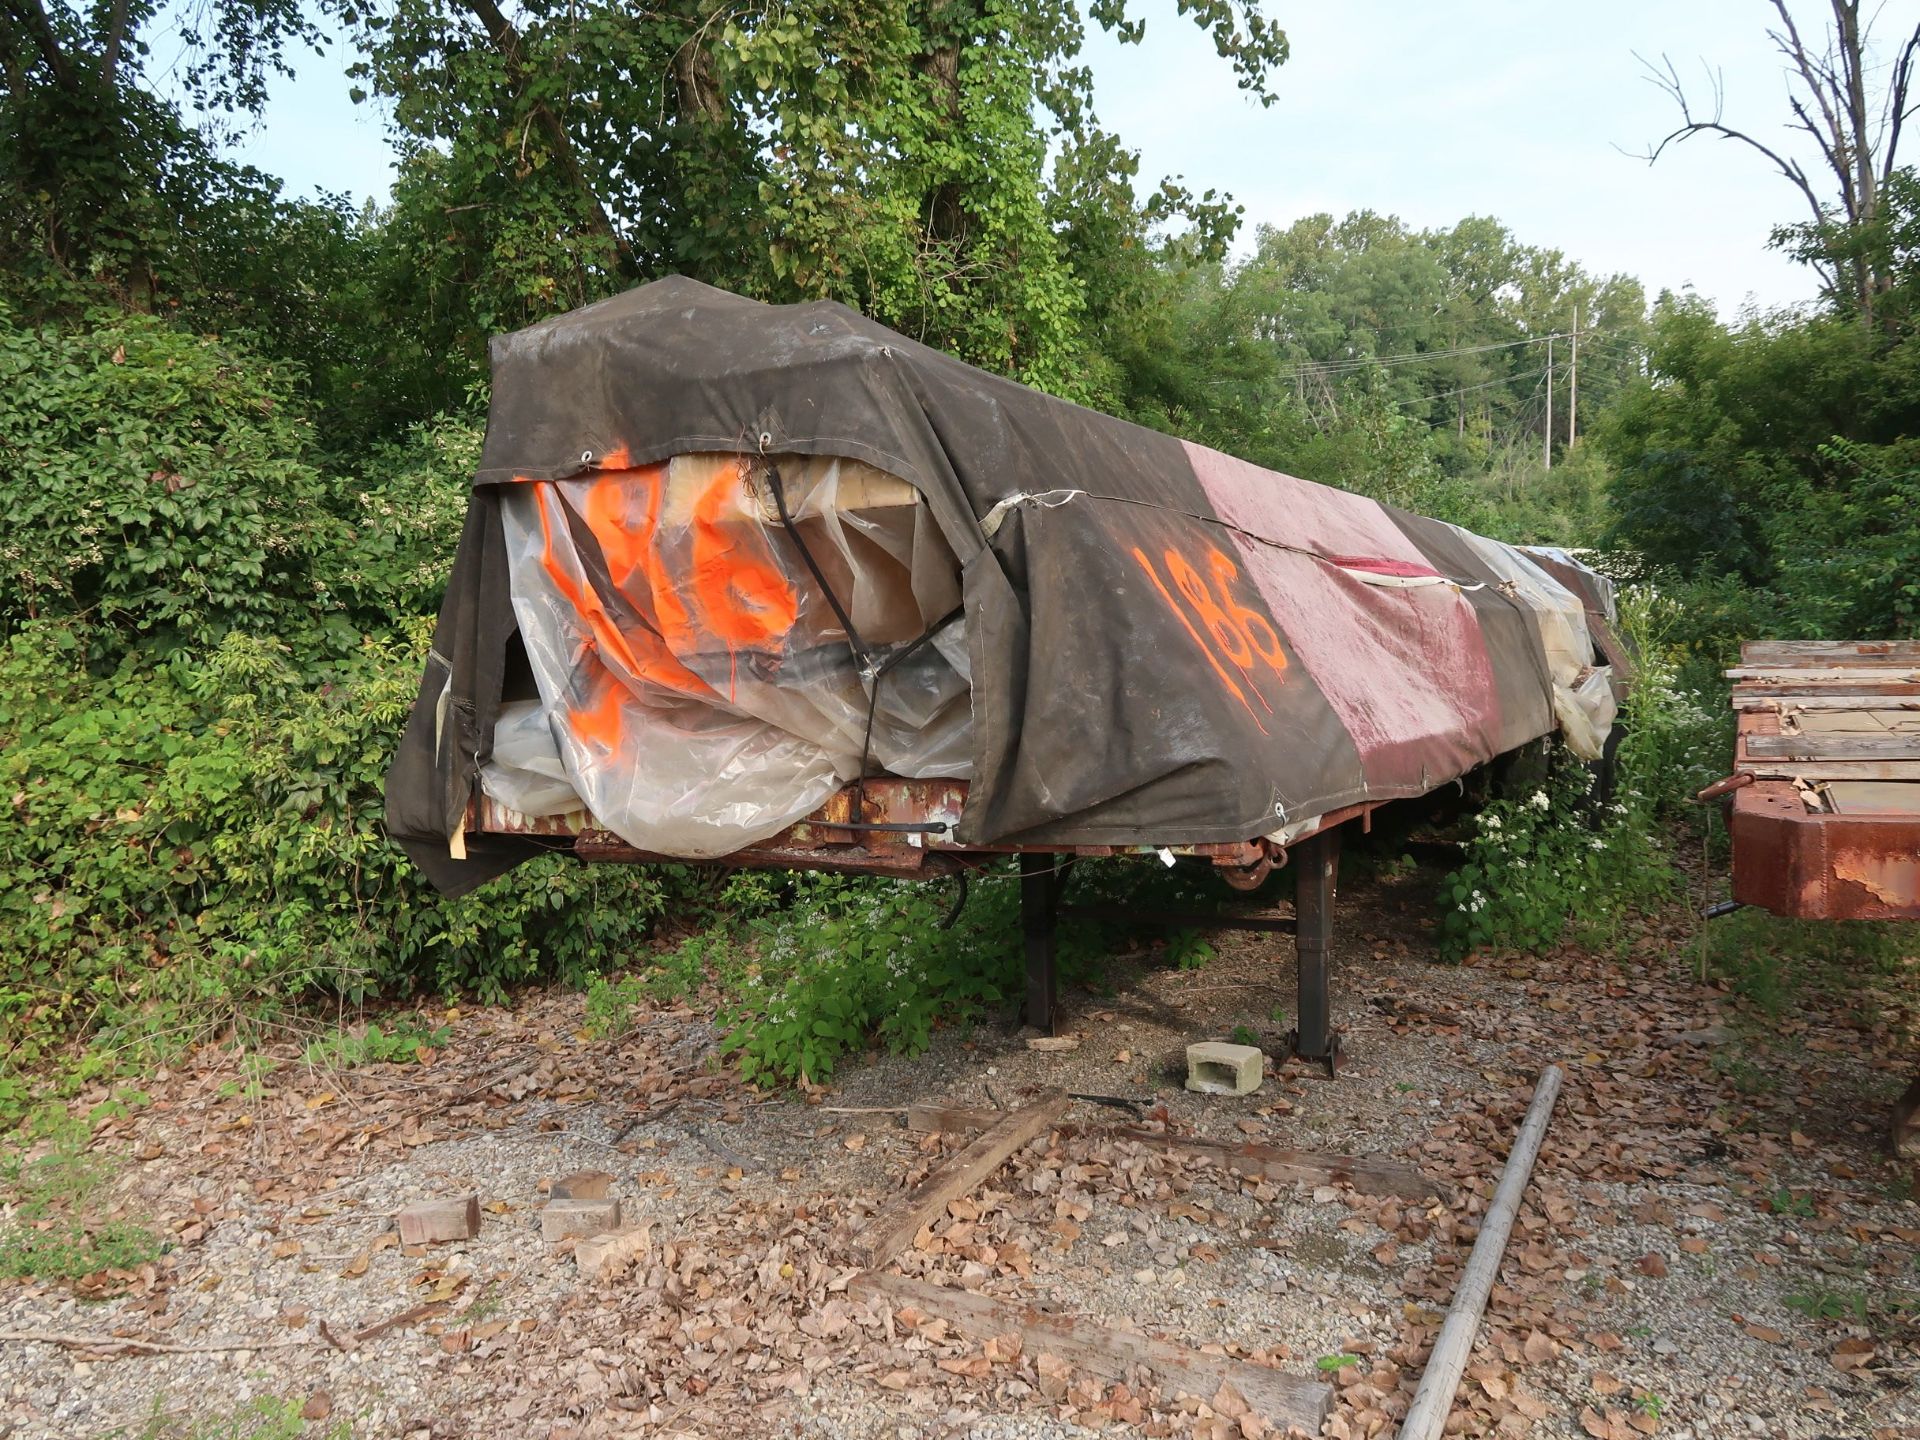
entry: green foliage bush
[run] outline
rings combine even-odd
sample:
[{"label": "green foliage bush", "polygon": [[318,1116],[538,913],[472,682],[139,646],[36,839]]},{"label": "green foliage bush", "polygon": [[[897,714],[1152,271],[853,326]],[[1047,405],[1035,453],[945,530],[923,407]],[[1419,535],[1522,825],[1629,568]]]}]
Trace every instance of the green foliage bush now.
[{"label": "green foliage bush", "polygon": [[[718,982],[724,1053],[738,1054],[744,1075],[760,1083],[822,1083],[845,1057],[873,1045],[895,1054],[919,1054],[938,1026],[965,1025],[1011,1006],[1023,986],[1018,870],[1006,863],[974,873],[965,905],[949,919],[952,891],[925,882],[815,875],[794,876],[786,887],[769,888],[764,876],[749,877],[722,912],[730,917],[635,978],[599,982],[589,994],[589,1017],[598,1009],[614,1031],[641,999],[688,993],[698,977]],[[1075,867],[1070,881],[1074,904],[1202,911],[1218,905],[1224,888],[1199,865],[1168,869],[1153,860],[1095,860]],[[1110,984],[1115,951],[1137,933],[1138,921],[1119,915],[1106,920],[1062,919],[1057,936],[1056,965],[1062,986]],[[1216,953],[1201,929],[1183,928],[1164,935],[1159,960],[1183,970],[1200,968]]]},{"label": "green foliage bush", "polygon": [[1544,951],[1570,933],[1594,941],[1617,934],[1626,916],[1673,893],[1678,877],[1667,852],[1666,823],[1701,785],[1714,776],[1714,756],[1725,727],[1719,715],[1677,684],[1677,657],[1657,623],[1658,603],[1644,594],[1628,595],[1622,605],[1623,629],[1636,642],[1637,673],[1620,721],[1624,727],[1612,799],[1597,800],[1593,770],[1556,747],[1545,784],[1523,795],[1490,803],[1475,816],[1463,864],[1444,880],[1441,893],[1440,949],[1443,958],[1458,960],[1481,948]]},{"label": "green foliage bush", "polygon": [[316,597],[311,559],[333,541],[323,479],[301,458],[311,436],[293,401],[292,372],[146,317],[120,317],[72,330],[22,328],[0,315],[0,449],[12,478],[9,521],[0,544],[0,629],[37,617],[90,615],[98,638],[171,644],[211,638],[232,627],[273,627],[288,613],[311,608]]},{"label": "green foliage bush", "polygon": [[823,1083],[843,1057],[876,1042],[893,1053],[915,1054],[926,1046],[936,1022],[964,1023],[1007,999],[1019,983],[1018,890],[1003,874],[979,886],[957,924],[942,929],[947,897],[924,884],[822,875],[797,876],[791,905],[748,922],[747,937],[752,956],[720,1018],[728,1031],[722,1050],[738,1055],[744,1076],[760,1082]]},{"label": "green foliage bush", "polygon": [[298,668],[284,642],[235,632],[197,662],[181,652],[158,664],[135,654],[100,676],[83,663],[90,639],[78,625],[44,622],[25,628],[0,648],[0,792],[12,797],[0,818],[0,1033],[19,1064],[64,1032],[100,1029],[125,1039],[203,1036],[313,992],[353,1001],[418,985],[500,999],[507,985],[543,973],[582,977],[642,935],[661,902],[660,883],[645,871],[540,860],[460,901],[438,898],[384,836],[380,782],[424,661],[425,625],[404,637],[369,637],[356,657],[319,673]]},{"label": "green foliage bush", "polygon": [[1692,648],[1721,662],[1732,659],[1739,640],[1772,636],[1816,638],[1898,638],[1920,632],[1920,537],[1911,520],[1920,492],[1920,451],[1912,437],[1920,422],[1920,347],[1910,317],[1920,287],[1910,284],[1884,301],[1901,322],[1873,330],[1843,315],[1775,316],[1727,327],[1699,300],[1666,301],[1656,310],[1650,377],[1627,388],[1595,433],[1612,467],[1613,541],[1632,549],[1670,594],[1687,594],[1685,637]]},{"label": "green foliage bush", "polygon": [[108,1163],[65,1144],[30,1162],[14,1155],[0,1164],[0,1188],[7,1200],[6,1220],[0,1224],[0,1279],[72,1280],[110,1268],[131,1269],[159,1257],[161,1249],[160,1237],[134,1222],[96,1214],[98,1198],[112,1175]]},{"label": "green foliage bush", "polygon": [[381,782],[419,681],[437,587],[463,513],[479,427],[450,416],[373,450],[365,478],[335,476],[310,463],[287,372],[246,352],[135,317],[65,332],[17,327],[0,316],[0,445],[20,480],[0,566],[0,1045],[4,1107],[18,1108],[17,1072],[72,1035],[98,1033],[120,1046],[164,1045],[259,1025],[299,998],[324,994],[349,1002],[422,986],[500,999],[506,986],[542,973],[582,977],[638,939],[661,906],[662,884],[649,872],[542,861],[456,902],[438,898],[384,836]]}]

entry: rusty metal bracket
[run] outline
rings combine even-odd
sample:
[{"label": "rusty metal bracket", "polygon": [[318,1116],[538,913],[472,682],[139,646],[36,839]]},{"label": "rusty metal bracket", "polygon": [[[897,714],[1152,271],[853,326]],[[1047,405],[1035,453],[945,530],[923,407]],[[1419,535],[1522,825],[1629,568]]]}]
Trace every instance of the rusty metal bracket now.
[{"label": "rusty metal bracket", "polygon": [[1708,804],[1754,783],[1756,778],[1751,772],[1741,771],[1733,774],[1711,784],[1697,792],[1694,798],[1695,803]]}]

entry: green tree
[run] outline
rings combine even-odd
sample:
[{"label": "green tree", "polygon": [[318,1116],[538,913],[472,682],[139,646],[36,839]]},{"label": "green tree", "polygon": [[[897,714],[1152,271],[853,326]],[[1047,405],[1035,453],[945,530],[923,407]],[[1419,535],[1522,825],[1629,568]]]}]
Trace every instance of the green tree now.
[{"label": "green tree", "polygon": [[156,0],[112,0],[84,5],[61,0],[7,0],[0,8],[0,223],[0,255],[12,277],[52,287],[97,281],[138,307],[153,308],[174,292],[198,247],[223,233],[213,220],[236,195],[270,189],[261,177],[218,161],[211,146],[147,85],[140,65],[158,41],[184,57],[178,75],[191,101],[217,113],[253,112],[262,104],[270,76],[288,70],[288,46],[317,40],[317,31],[297,0],[210,0],[203,5],[162,7]]},{"label": "green tree", "polygon": [[[1186,218],[1217,234],[1223,208],[1176,193],[1134,202],[1132,159],[1097,128],[1079,52],[1086,23],[1070,0],[896,0],[855,8],[808,0],[741,12],[710,0],[677,0],[656,9],[537,0],[504,9],[487,0],[397,0],[387,6],[342,8],[366,54],[357,74],[369,91],[391,99],[405,167],[392,222],[421,266],[424,285],[472,354],[485,333],[570,307],[656,274],[683,273],[766,299],[838,298],[915,337],[1034,383],[1089,395],[1084,338],[1093,268],[1071,254],[1061,227],[1092,235],[1094,201],[1112,204],[1132,244],[1144,245],[1153,226]],[[1265,97],[1268,73],[1286,58],[1285,37],[1249,3],[1210,0],[1181,7],[1210,32],[1244,86]],[[1136,41],[1141,30],[1113,0],[1100,0],[1092,17]],[[1048,143],[1059,143],[1058,194],[1047,185]]]}]

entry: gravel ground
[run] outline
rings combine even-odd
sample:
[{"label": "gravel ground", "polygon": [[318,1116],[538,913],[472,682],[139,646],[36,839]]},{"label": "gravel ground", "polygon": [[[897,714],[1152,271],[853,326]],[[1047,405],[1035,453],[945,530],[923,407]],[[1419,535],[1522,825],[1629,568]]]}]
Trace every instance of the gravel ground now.
[{"label": "gravel ground", "polygon": [[[1070,1131],[1032,1144],[899,1262],[902,1271],[1232,1350],[1338,1384],[1329,1436],[1387,1435],[1406,1405],[1539,1067],[1559,1061],[1568,1079],[1454,1417],[1455,1433],[1535,1436],[1920,1437],[1916,1293],[1914,1176],[1880,1146],[1886,1105],[1903,1084],[1912,998],[1816,1007],[1767,1028],[1694,974],[1656,927],[1617,956],[1574,951],[1453,969],[1433,965],[1425,923],[1431,873],[1351,882],[1341,895],[1335,1011],[1348,1058],[1339,1079],[1281,1062],[1248,1098],[1197,1097],[1179,1088],[1185,1044],[1249,1025],[1276,1056],[1293,986],[1291,944],[1268,937],[1218,936],[1216,958],[1192,972],[1123,960],[1102,992],[1067,997],[1072,1052],[1037,1053],[1004,1028],[941,1032],[926,1055],[851,1066],[811,1102],[754,1095],[705,1063],[713,1030],[690,1011],[662,1012],[617,1044],[585,1037],[579,998],[541,991],[508,1010],[465,1011],[431,1064],[323,1072],[289,1063],[249,1098],[219,1054],[154,1079],[151,1104],[99,1128],[94,1149],[125,1164],[111,1198],[122,1212],[173,1237],[173,1253],[134,1273],[0,1288],[0,1329],[236,1347],[144,1356],[10,1339],[0,1350],[0,1437],[174,1435],[265,1396],[308,1406],[311,1436],[781,1435],[871,1437],[1259,1434],[1195,1401],[1058,1374],[1030,1353],[1008,1358],[846,1300],[836,1241],[867,1212],[965,1141],[908,1132],[902,1109],[915,1100],[1008,1107],[1051,1087],[1138,1101],[1194,1135],[1407,1160],[1456,1193],[1444,1207],[1251,1180],[1097,1135],[1116,1110],[1077,1104]],[[547,1181],[582,1167],[612,1171],[629,1222],[651,1223],[653,1251],[622,1280],[593,1284],[538,1229]],[[407,1202],[474,1191],[488,1208],[475,1240],[407,1251],[391,1218]],[[437,1299],[432,1312],[356,1343],[352,1333]],[[1768,1084],[1742,1091],[1734,1060],[1759,1069]]]}]

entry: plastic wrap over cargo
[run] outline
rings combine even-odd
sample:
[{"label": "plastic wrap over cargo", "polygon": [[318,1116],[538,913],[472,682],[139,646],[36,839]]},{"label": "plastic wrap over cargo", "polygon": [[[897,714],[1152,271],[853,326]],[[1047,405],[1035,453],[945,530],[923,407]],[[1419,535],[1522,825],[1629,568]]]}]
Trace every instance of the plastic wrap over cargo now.
[{"label": "plastic wrap over cargo", "polygon": [[1521,550],[1464,530],[1458,532],[1479,552],[1484,562],[1501,578],[1501,588],[1530,612],[1537,626],[1551,681],[1553,709],[1564,742],[1575,755],[1587,760],[1599,760],[1615,720],[1616,706],[1607,665],[1596,665],[1597,648],[1589,628],[1584,601],[1541,568]]},{"label": "plastic wrap over cargo", "polygon": [[[685,455],[657,465],[523,484],[506,492],[502,511],[515,618],[541,698],[538,718],[516,717],[505,756],[498,740],[481,784],[501,800],[527,772],[524,743],[544,727],[572,791],[599,822],[641,850],[697,858],[720,856],[769,837],[818,807],[863,766],[911,778],[970,776],[969,683],[958,566],[911,485],[855,461],[793,456]],[[542,803],[571,809],[549,792]]]},{"label": "plastic wrap over cargo", "polygon": [[553,732],[550,712],[541,701],[511,701],[503,703],[497,720],[491,759],[481,768],[479,779],[485,794],[496,803],[526,816],[539,817],[566,814],[584,809],[580,796],[568,775]]}]

